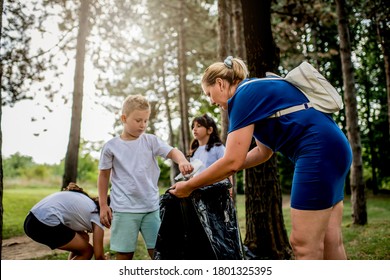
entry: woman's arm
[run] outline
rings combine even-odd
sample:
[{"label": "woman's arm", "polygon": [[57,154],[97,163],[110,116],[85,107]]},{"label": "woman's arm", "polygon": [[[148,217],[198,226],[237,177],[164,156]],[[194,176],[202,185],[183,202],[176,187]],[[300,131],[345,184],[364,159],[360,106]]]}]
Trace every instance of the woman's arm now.
[{"label": "woman's arm", "polygon": [[187,181],[177,183],[171,187],[170,193],[178,197],[186,197],[190,195],[192,191],[198,188],[209,185],[227,178],[237,172],[244,165],[252,139],[254,127],[254,125],[250,125],[230,133],[227,138],[226,147],[224,157],[220,159],[203,171],[203,172]]},{"label": "woman's arm", "polygon": [[273,155],[273,151],[269,148],[260,142],[256,140],[256,142],[257,146],[252,149],[252,150],[248,152],[246,159],[244,163],[241,167],[240,169],[245,169],[253,167],[265,162],[266,161]]}]

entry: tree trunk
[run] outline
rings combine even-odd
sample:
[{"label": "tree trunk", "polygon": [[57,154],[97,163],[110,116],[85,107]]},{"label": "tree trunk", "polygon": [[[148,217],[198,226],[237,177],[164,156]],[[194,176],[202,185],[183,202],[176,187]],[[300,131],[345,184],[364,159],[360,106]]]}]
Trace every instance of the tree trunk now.
[{"label": "tree trunk", "polygon": [[350,175],[351,195],[353,214],[353,224],[364,225],[367,223],[367,216],[366,203],[365,188],[363,178],[362,153],[360,134],[360,130],[358,122],[357,102],[355,88],[353,65],[351,59],[351,48],[349,35],[348,20],[345,0],[336,0],[336,7],[338,18],[338,29],[340,40],[340,51],[342,66],[344,92],[344,96],[346,115],[347,131],[348,137],[352,147],[353,158]]},{"label": "tree trunk", "polygon": [[243,21],[242,8],[241,1],[239,0],[232,0],[233,29],[233,33],[234,51],[235,56],[239,57],[245,61],[246,61],[246,56],[245,41],[244,34]]},{"label": "tree trunk", "polygon": [[[231,38],[230,34],[231,26],[231,0],[218,0],[218,17],[219,29],[218,27],[219,35],[219,57],[222,62],[228,55],[232,55],[231,48]],[[221,140],[226,143],[228,124],[229,123],[227,111],[221,110]]]},{"label": "tree trunk", "polygon": [[[233,26],[233,32],[232,37],[233,46],[230,48],[234,50],[233,51],[232,56],[239,57],[245,61],[246,59],[246,54],[244,36],[243,22],[242,13],[241,0],[231,0],[231,5],[232,21],[231,25]],[[233,194],[232,196],[236,207],[236,197],[238,192],[237,181],[237,173],[233,177]]]},{"label": "tree trunk", "polygon": [[[173,148],[174,144],[174,134],[172,126],[171,109],[170,111],[169,100],[169,96],[166,82],[165,71],[165,67],[164,63],[165,59],[161,59],[161,72],[163,91],[164,98],[164,102],[166,107],[169,136],[169,143]],[[171,185],[175,183],[174,177],[179,173],[179,169],[177,164],[176,163],[172,161],[172,163],[170,169],[170,179]]]},{"label": "tree trunk", "polygon": [[84,67],[86,47],[86,41],[89,31],[89,18],[90,0],[82,0],[81,3],[79,13],[79,27],[77,39],[76,54],[76,60],[74,80],[73,102],[72,107],[71,125],[70,130],[69,139],[65,161],[65,167],[62,186],[64,188],[71,182],[76,182],[77,180],[78,159],[80,143],[80,138],[82,114],[83,91],[84,79]]},{"label": "tree trunk", "polygon": [[[3,163],[2,156],[2,130],[1,126],[2,120],[2,101],[1,99],[0,108],[0,259],[2,259],[2,254],[3,224],[3,192],[4,188],[3,181],[3,166],[2,161]],[[0,0],[0,39],[1,37],[2,39],[2,24],[3,4],[4,4],[3,0]],[[0,80],[2,80],[2,69],[0,72]],[[1,98],[3,96],[1,90],[1,86],[0,88],[0,94]],[[1,38],[0,40],[0,44],[1,42]]]},{"label": "tree trunk", "polygon": [[284,226],[284,222],[282,210],[282,196],[279,181],[279,176],[277,171],[277,162],[275,154],[268,164],[263,164],[258,167],[247,170],[245,194],[247,194],[245,202],[246,206],[246,230],[245,245],[260,259],[291,259],[293,254],[288,240],[286,231]]},{"label": "tree trunk", "polygon": [[179,97],[181,123],[181,135],[180,148],[186,155],[186,152],[189,148],[190,143],[189,139],[190,135],[190,132],[188,120],[189,120],[188,109],[187,85],[186,79],[187,71],[187,63],[185,54],[186,50],[185,43],[185,24],[184,5],[183,1],[180,1],[179,13],[180,19],[180,23],[178,29],[178,50],[179,84]]},{"label": "tree trunk", "polygon": [[[387,101],[388,115],[389,129],[390,133],[390,52],[389,48],[390,38],[390,31],[388,25],[390,19],[389,18],[388,10],[390,10],[384,6],[381,6],[381,4],[386,5],[386,1],[379,1],[380,6],[376,6],[375,17],[377,32],[378,39],[382,50],[385,68],[386,79]],[[377,2],[374,3],[377,4]]]},{"label": "tree trunk", "polygon": [[[282,208],[282,198],[277,165],[276,154],[270,160],[263,164],[250,169],[245,170],[246,220],[246,235],[244,243],[249,249],[253,253],[259,258],[264,259],[293,259],[293,254],[289,242],[284,224]],[[275,46],[271,30],[270,13],[271,0],[263,1],[254,0],[248,1],[241,0],[242,5],[244,24],[244,33],[248,66],[251,76],[263,77],[266,71],[274,71],[279,63],[279,59],[278,50]]]},{"label": "tree trunk", "polygon": [[[377,144],[374,136],[375,132],[373,128],[372,121],[373,117],[372,112],[371,102],[367,102],[366,105],[366,118],[365,116],[368,132],[369,152],[370,156],[371,174],[372,179],[366,183],[366,187],[371,187],[374,195],[378,194],[379,189],[378,187],[377,172],[378,164],[377,147],[376,149]],[[372,99],[371,92],[372,84],[368,75],[366,73],[363,80],[362,87],[365,93],[365,97],[368,101]],[[363,61],[363,67],[367,67]]]}]

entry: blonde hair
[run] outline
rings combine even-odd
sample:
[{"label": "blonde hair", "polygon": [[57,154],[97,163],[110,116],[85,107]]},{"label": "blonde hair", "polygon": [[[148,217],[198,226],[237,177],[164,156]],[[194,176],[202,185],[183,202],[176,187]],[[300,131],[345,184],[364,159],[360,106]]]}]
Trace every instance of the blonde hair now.
[{"label": "blonde hair", "polygon": [[249,73],[246,65],[242,59],[229,57],[231,65],[227,65],[226,63],[222,62],[216,62],[209,66],[205,71],[202,78],[202,84],[209,86],[211,86],[215,84],[217,78],[220,78],[226,80],[231,84],[241,81],[248,77]]},{"label": "blonde hair", "polygon": [[127,116],[131,113],[136,110],[150,110],[150,106],[148,101],[144,96],[140,95],[130,95],[124,100],[122,108],[122,114],[126,116]]}]

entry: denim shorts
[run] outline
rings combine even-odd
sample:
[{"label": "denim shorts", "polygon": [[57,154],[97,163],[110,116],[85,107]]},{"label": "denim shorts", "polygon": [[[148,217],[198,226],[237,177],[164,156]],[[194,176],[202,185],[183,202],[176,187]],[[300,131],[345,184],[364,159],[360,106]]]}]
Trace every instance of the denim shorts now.
[{"label": "denim shorts", "polygon": [[122,253],[128,253],[135,252],[139,233],[141,233],[146,245],[147,249],[154,249],[155,247],[157,236],[161,222],[159,210],[146,213],[132,213],[114,212],[111,228],[110,246],[110,250]]}]

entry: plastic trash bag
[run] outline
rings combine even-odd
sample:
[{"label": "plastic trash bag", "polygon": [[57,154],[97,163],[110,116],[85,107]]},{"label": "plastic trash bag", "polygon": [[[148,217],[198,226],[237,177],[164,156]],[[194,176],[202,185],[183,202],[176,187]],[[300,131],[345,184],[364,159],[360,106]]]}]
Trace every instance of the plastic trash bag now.
[{"label": "plastic trash bag", "polygon": [[161,226],[158,235],[155,250],[154,259],[161,260],[208,260],[219,259],[223,260],[244,259],[243,248],[235,208],[229,193],[230,183],[226,182],[220,182],[210,186],[204,187],[194,191],[188,198],[178,198],[168,192],[161,196],[160,204]]}]

